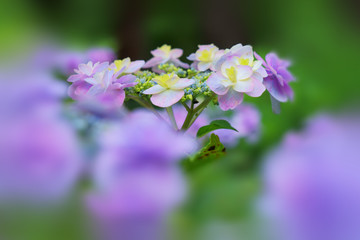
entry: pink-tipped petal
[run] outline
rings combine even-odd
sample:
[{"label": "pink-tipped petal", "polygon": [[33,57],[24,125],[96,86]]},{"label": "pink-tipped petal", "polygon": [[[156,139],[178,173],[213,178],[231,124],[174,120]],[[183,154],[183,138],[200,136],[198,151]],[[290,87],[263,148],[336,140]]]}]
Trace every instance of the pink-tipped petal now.
[{"label": "pink-tipped petal", "polygon": [[75,75],[71,75],[67,80],[69,82],[73,82],[81,80],[86,76],[82,74],[73,74]]},{"label": "pink-tipped petal", "polygon": [[179,79],[172,87],[171,85],[171,89],[180,90],[181,90],[195,83],[196,82],[192,79]]},{"label": "pink-tipped petal", "polygon": [[135,61],[131,62],[125,72],[128,73],[133,73],[139,70],[145,65],[145,61],[141,60],[137,60],[139,61]]},{"label": "pink-tipped petal", "polygon": [[158,94],[165,91],[167,89],[159,85],[156,85],[144,91],[143,94]]},{"label": "pink-tipped petal", "polygon": [[232,89],[231,89],[224,95],[220,95],[218,98],[220,108],[224,111],[230,110],[231,109],[235,109],[243,100],[243,93],[239,93],[235,91]]},{"label": "pink-tipped petal", "polygon": [[184,91],[182,90],[172,90],[168,89],[168,90],[162,92],[158,94],[153,95],[151,98],[151,102],[155,105],[159,107],[163,107],[163,108],[171,106],[178,102],[183,96],[184,95]]},{"label": "pink-tipped petal", "polygon": [[212,73],[206,82],[209,88],[214,92],[219,95],[223,95],[226,94],[229,89],[230,88],[226,87],[222,84],[222,79],[223,81],[224,77],[218,73]]},{"label": "pink-tipped petal", "polygon": [[76,81],[69,87],[68,92],[69,96],[73,99],[75,100],[79,99],[84,96],[85,96],[87,92],[88,92],[91,87],[92,86],[84,81]]},{"label": "pink-tipped petal", "polygon": [[172,49],[170,53],[171,58],[178,58],[182,56],[183,54],[183,50],[178,48],[174,48],[176,49]]},{"label": "pink-tipped petal", "polygon": [[[246,92],[246,94],[252,97],[258,97],[262,95],[262,94],[266,89],[264,85],[259,79],[259,77],[251,77],[253,78],[254,88],[252,91],[248,92]],[[255,73],[254,75],[256,75]]]}]

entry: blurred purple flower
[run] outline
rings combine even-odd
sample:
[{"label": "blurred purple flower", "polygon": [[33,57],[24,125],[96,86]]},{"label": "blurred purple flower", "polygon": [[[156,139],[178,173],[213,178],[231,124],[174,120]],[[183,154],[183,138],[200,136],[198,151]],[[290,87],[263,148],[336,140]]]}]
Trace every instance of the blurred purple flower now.
[{"label": "blurred purple flower", "polygon": [[109,48],[94,48],[87,51],[86,56],[86,61],[98,62],[102,63],[103,62],[111,62],[115,60],[116,58],[116,56],[113,50]]},{"label": "blurred purple flower", "polygon": [[271,223],[270,227],[275,231],[274,239],[279,240],[355,240],[360,239],[360,174],[360,154],[359,143],[360,129],[359,118],[336,118],[324,115],[317,117],[311,121],[305,131],[301,133],[290,133],[279,147],[268,156],[265,166],[265,192],[261,202],[262,209],[266,214]]},{"label": "blurred purple flower", "polygon": [[256,141],[260,130],[260,113],[256,108],[251,105],[245,105],[247,104],[238,106],[235,110],[233,114],[230,119],[228,119],[230,123],[234,128],[238,130],[238,133],[232,130],[222,129],[215,130],[214,133],[219,136],[221,142],[229,146],[235,146],[240,138],[246,138],[250,141]]},{"label": "blurred purple flower", "polygon": [[[94,178],[96,190],[87,197],[87,204],[103,232],[102,239],[140,239],[160,239],[151,232],[154,225],[162,224],[166,216],[185,198],[185,183],[176,163],[181,159],[196,149],[196,143],[190,138],[173,131],[166,123],[162,122],[150,113],[142,111],[138,111],[131,114],[120,123],[109,126],[101,139],[101,150],[94,167]],[[137,235],[140,231],[141,236]]]},{"label": "blurred purple flower", "polygon": [[59,201],[69,193],[79,175],[81,167],[81,158],[77,139],[74,132],[64,119],[60,118],[60,109],[59,98],[64,86],[58,84],[45,76],[41,80],[37,74],[33,73],[27,76],[28,81],[18,80],[2,82],[0,89],[0,133],[0,198],[3,203],[34,203],[46,201]]}]

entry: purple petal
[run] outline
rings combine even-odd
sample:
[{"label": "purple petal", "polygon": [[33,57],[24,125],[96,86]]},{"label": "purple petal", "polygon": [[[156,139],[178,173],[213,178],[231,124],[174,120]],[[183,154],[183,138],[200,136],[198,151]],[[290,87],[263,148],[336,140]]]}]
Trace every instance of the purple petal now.
[{"label": "purple petal", "polygon": [[155,105],[161,107],[167,107],[171,106],[176,103],[183,97],[184,93],[184,91],[182,90],[170,90],[170,89],[157,94],[152,96],[151,98],[151,102]]},{"label": "purple petal", "polygon": [[154,86],[144,91],[143,94],[157,94],[162,92],[166,90],[165,88],[159,85],[154,85]]},{"label": "purple petal", "polygon": [[282,86],[280,84],[277,78],[273,75],[271,75],[264,79],[264,84],[266,88],[273,97],[277,100],[281,102],[285,102],[290,98],[291,100],[293,96],[293,92],[292,90],[287,83],[283,83],[285,84]]},{"label": "purple petal", "polygon": [[206,82],[209,88],[218,95],[222,95],[226,94],[229,89],[230,88],[226,87],[222,84],[222,79],[223,81],[224,77],[218,73],[212,73]]},{"label": "purple petal", "polygon": [[125,75],[114,81],[115,83],[119,83],[126,84],[134,82],[136,80],[136,76],[129,74],[127,75]]},{"label": "purple petal", "polygon": [[281,67],[277,69],[277,72],[279,76],[280,74],[283,78],[285,82],[287,82],[295,80],[295,79],[291,73],[285,68],[283,67]]},{"label": "purple petal", "polygon": [[89,84],[84,81],[76,81],[69,87],[68,92],[69,96],[73,99],[76,100],[86,95],[87,91],[88,92],[92,85]]},{"label": "purple petal", "polygon": [[224,111],[226,111],[230,109],[235,109],[243,100],[243,93],[239,93],[235,91],[232,89],[231,89],[224,95],[220,95],[218,98],[220,108]]}]

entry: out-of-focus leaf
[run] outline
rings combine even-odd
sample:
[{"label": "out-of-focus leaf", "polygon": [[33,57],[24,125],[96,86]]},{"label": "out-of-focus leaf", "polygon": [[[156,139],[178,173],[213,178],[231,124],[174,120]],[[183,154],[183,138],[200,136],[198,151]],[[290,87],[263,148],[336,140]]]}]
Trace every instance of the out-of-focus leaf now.
[{"label": "out-of-focus leaf", "polygon": [[183,166],[188,170],[192,170],[219,159],[220,157],[224,156],[226,152],[226,148],[224,146],[220,141],[219,137],[215,134],[211,134],[210,138],[209,143],[193,156],[183,161]]},{"label": "out-of-focus leaf", "polygon": [[237,131],[234,127],[232,127],[230,123],[225,120],[214,120],[208,125],[202,127],[198,130],[197,135],[198,138],[203,136],[210,132],[211,132],[218,129],[227,129]]}]

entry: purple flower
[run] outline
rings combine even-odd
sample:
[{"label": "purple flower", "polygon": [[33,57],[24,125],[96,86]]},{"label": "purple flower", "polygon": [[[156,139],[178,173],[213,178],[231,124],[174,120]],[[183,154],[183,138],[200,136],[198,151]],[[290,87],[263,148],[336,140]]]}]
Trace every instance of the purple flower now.
[{"label": "purple flower", "polygon": [[135,82],[136,77],[130,74],[121,76],[125,68],[115,73],[114,70],[105,70],[98,72],[109,64],[105,63],[98,65],[92,65],[90,61],[89,64],[79,66],[78,75],[80,76],[69,88],[69,96],[74,99],[79,100],[91,101],[95,99],[97,101],[117,107],[122,106],[125,98],[125,93],[124,89],[130,87],[134,86],[138,83]]},{"label": "purple flower", "polygon": [[61,87],[49,79],[38,79],[39,75],[33,76],[29,75],[26,81],[18,80],[1,83],[0,108],[0,202],[12,204],[20,203],[27,204],[59,201],[66,197],[78,178],[80,173],[82,162],[78,141],[75,133],[69,125],[60,115],[59,95],[54,88]]},{"label": "purple flower", "polygon": [[[158,239],[148,232],[154,224],[160,224],[169,213],[185,198],[185,183],[176,163],[188,154],[195,150],[196,145],[192,139],[174,131],[165,123],[161,121],[148,112],[140,111],[131,114],[119,123],[115,123],[108,127],[101,138],[101,150],[94,165],[93,174],[96,190],[89,195],[86,200],[90,210],[103,232],[102,239],[117,239],[121,236],[129,236],[121,239],[135,239],[133,230],[142,225],[149,227],[143,234],[150,234],[146,239]],[[127,226],[126,229],[120,226]]]},{"label": "purple flower", "polygon": [[114,52],[112,49],[108,48],[92,48],[94,49],[90,49],[86,54],[87,55],[86,57],[88,61],[97,62],[101,62],[99,63],[106,62],[110,62],[114,61],[116,57]]},{"label": "purple flower", "polygon": [[151,53],[154,57],[149,60],[149,61],[145,63],[144,68],[148,68],[155,67],[160,64],[167,63],[167,62],[172,63],[176,66],[179,66],[183,68],[187,68],[190,66],[189,65],[180,61],[179,59],[182,55],[183,54],[183,50],[178,48],[171,49],[171,46],[167,45],[163,45],[163,46],[152,51],[151,52]]},{"label": "purple flower", "polygon": [[246,138],[251,141],[256,141],[259,133],[260,127],[260,113],[256,108],[251,105],[241,105],[236,108],[235,109],[233,114],[229,120],[230,124],[239,132],[237,132],[231,130],[223,129],[215,130],[214,133],[219,136],[221,142],[230,146],[235,146],[240,138]]},{"label": "purple flower", "polygon": [[94,65],[92,61],[90,61],[86,64],[82,64],[84,63],[78,65],[78,69],[76,69],[74,70],[76,74],[72,75],[68,78],[68,82],[75,82],[79,80],[83,80],[86,78],[93,77],[95,74],[103,71],[109,67],[109,63],[107,62],[102,63],[96,62]]},{"label": "purple flower", "polygon": [[294,81],[294,77],[287,69],[290,65],[290,61],[280,59],[275,53],[271,53],[267,54],[264,61],[259,55],[255,53],[256,58],[262,61],[266,69],[268,76],[264,80],[264,84],[266,88],[269,92],[271,94],[272,98],[279,102],[285,102],[293,99],[293,91],[289,85],[289,82]]},{"label": "purple flower", "polygon": [[355,240],[360,239],[360,180],[359,141],[360,131],[359,118],[343,117],[339,118],[323,115],[312,119],[305,131],[298,133],[292,133],[288,134],[282,144],[267,157],[264,174],[265,182],[265,191],[262,200],[262,211],[271,223],[269,227],[277,233],[274,239],[297,240],[317,240],[321,239],[332,240]]}]

